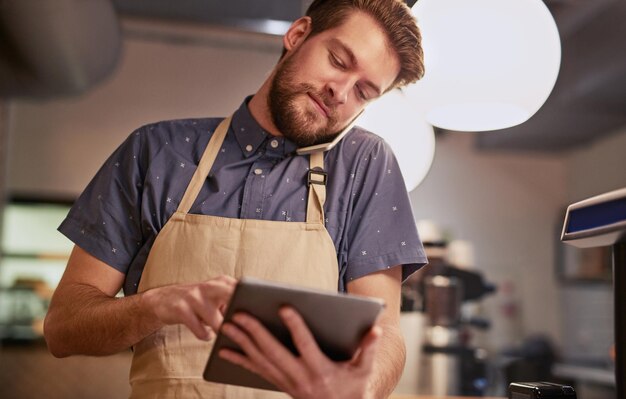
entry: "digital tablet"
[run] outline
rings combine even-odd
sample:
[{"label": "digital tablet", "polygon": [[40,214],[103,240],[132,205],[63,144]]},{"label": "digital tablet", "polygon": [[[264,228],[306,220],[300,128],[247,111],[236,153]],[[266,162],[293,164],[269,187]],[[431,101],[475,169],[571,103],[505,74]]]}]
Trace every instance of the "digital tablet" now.
[{"label": "digital tablet", "polygon": [[[235,312],[245,312],[254,316],[281,342],[295,354],[297,353],[288,330],[281,321],[278,311],[282,306],[289,305],[300,313],[316,340],[321,350],[331,359],[341,361],[351,359],[364,335],[373,325],[384,306],[384,302],[379,299],[302,288],[297,286],[281,284],[248,277],[244,277],[238,282],[224,316],[224,321],[229,322]],[[214,346],[203,374],[204,379],[213,382],[271,390],[278,390],[275,386],[261,377],[218,356],[220,349],[227,348],[241,351],[238,346],[219,331]]]}]

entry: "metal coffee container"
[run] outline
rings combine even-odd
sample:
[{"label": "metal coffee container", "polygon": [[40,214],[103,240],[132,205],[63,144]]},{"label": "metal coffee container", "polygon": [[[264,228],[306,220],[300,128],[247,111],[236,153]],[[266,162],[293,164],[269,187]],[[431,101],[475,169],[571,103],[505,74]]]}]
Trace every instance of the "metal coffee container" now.
[{"label": "metal coffee container", "polygon": [[449,395],[457,395],[461,393],[460,367],[462,349],[459,342],[459,328],[462,299],[463,295],[461,282],[454,277],[437,275],[425,278],[425,301],[426,325],[425,337],[422,351],[418,389],[419,394],[440,396]]}]

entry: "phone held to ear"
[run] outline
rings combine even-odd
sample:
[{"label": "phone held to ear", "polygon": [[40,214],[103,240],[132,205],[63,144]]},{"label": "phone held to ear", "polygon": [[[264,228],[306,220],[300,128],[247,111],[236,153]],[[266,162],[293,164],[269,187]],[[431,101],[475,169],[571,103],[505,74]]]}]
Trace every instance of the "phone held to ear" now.
[{"label": "phone held to ear", "polygon": [[332,141],[325,143],[318,144],[310,146],[298,148],[296,151],[298,155],[304,155],[322,151],[327,151],[335,147],[352,128],[363,111],[361,111],[345,128],[338,133]]}]

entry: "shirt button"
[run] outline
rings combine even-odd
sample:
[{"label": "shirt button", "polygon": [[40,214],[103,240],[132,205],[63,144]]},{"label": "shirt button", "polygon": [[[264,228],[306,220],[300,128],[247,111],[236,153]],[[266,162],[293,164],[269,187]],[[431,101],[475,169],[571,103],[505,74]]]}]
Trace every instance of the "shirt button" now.
[{"label": "shirt button", "polygon": [[253,148],[252,145],[248,145],[245,147],[246,151],[250,152],[251,151],[252,151]]},{"label": "shirt button", "polygon": [[254,173],[257,175],[259,175],[263,173],[262,169],[258,169],[258,168],[254,170]]},{"label": "shirt button", "polygon": [[274,139],[274,140],[271,141],[270,144],[272,148],[277,148],[279,144],[278,145],[278,141]]}]

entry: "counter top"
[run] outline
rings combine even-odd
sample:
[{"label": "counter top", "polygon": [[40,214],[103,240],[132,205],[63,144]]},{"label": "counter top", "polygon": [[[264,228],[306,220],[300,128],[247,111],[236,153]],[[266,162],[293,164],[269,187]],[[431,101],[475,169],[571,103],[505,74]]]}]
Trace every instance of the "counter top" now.
[{"label": "counter top", "polygon": [[581,382],[586,382],[604,385],[612,387],[616,387],[615,380],[615,369],[592,367],[574,364],[562,363],[557,363],[553,365],[552,371],[555,376],[573,379],[577,380]]}]

